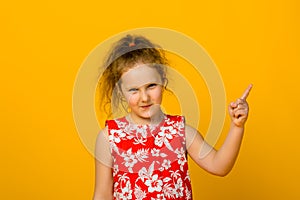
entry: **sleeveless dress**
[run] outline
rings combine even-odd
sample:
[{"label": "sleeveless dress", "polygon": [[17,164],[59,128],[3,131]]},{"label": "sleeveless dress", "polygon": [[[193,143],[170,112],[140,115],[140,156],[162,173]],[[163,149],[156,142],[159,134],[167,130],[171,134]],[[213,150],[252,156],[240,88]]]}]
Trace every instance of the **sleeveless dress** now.
[{"label": "sleeveless dress", "polygon": [[159,125],[138,125],[130,123],[125,117],[113,120],[107,120],[106,124],[108,128],[109,140],[111,153],[113,160],[113,177],[114,181],[113,188],[113,195],[115,200],[126,200],[130,199],[139,200],[188,200],[192,199],[192,194],[190,178],[188,169],[187,154],[185,142],[185,124],[183,116],[178,116],[164,115],[164,120],[161,121]]}]

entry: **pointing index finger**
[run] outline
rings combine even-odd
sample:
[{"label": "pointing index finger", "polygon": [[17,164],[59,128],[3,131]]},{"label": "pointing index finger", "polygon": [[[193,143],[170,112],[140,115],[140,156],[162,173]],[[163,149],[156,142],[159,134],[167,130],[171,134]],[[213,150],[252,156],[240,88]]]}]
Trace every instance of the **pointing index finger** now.
[{"label": "pointing index finger", "polygon": [[251,83],[244,92],[240,99],[246,100],[246,99],[248,96],[253,86]]}]

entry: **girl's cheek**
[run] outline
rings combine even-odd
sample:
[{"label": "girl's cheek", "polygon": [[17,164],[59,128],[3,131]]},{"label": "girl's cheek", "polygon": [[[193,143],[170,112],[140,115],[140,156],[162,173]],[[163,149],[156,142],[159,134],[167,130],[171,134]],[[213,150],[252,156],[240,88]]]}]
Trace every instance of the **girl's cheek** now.
[{"label": "girl's cheek", "polygon": [[162,89],[158,87],[159,88],[157,88],[151,92],[151,95],[153,98],[158,100],[162,98]]},{"label": "girl's cheek", "polygon": [[136,94],[129,94],[127,97],[127,102],[130,104],[134,104],[138,99],[138,95]]}]

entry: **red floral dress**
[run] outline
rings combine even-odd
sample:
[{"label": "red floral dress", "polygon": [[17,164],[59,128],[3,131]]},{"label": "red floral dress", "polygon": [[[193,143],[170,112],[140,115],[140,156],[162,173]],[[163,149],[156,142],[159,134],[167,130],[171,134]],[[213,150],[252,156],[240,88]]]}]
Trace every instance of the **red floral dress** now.
[{"label": "red floral dress", "polygon": [[136,125],[129,122],[125,117],[113,120],[107,120],[109,139],[113,161],[113,180],[114,178],[113,193],[114,199],[119,200],[135,199],[140,200],[144,199],[148,200],[169,200],[173,199],[180,200],[185,200],[192,199],[192,195],[191,186],[188,168],[187,155],[185,141],[185,128],[184,117],[178,116],[165,115],[164,119],[160,124],[155,126],[149,125]]}]

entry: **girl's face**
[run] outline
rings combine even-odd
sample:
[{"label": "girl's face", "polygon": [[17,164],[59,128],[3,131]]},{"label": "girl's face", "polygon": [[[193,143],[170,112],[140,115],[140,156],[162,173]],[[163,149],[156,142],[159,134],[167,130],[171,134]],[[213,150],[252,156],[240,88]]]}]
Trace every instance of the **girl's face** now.
[{"label": "girl's face", "polygon": [[122,74],[121,79],[121,88],[129,107],[131,110],[131,116],[135,123],[141,124],[150,123],[160,113],[160,106],[162,99],[163,84],[160,75],[155,68],[146,65],[142,63],[137,64],[126,72]]}]

